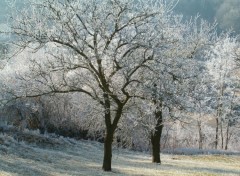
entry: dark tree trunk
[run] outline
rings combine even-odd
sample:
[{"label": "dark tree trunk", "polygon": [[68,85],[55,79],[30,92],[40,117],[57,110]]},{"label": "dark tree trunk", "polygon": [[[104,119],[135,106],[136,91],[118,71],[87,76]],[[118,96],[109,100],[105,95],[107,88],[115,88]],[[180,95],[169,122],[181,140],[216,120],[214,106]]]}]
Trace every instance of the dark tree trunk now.
[{"label": "dark tree trunk", "polygon": [[[219,118],[221,121],[222,113],[222,108],[223,106],[221,98],[223,95],[224,88],[223,90],[223,86],[222,84],[220,91],[220,96],[218,98],[218,105],[217,109],[216,124],[216,132],[215,136],[216,134],[215,139],[215,149],[219,148],[218,147],[218,145],[219,133],[218,135],[219,131],[219,127],[221,127],[219,123]],[[222,121],[221,122],[222,124]]]},{"label": "dark tree trunk", "polygon": [[112,144],[113,140],[114,132],[117,127],[118,122],[122,114],[123,105],[122,105],[120,101],[118,101],[118,107],[112,123],[111,117],[110,106],[111,108],[110,102],[109,95],[105,93],[104,92],[104,96],[105,114],[105,120],[106,130],[104,142],[104,156],[102,169],[105,171],[111,171],[112,153]]},{"label": "dark tree trunk", "polygon": [[201,121],[198,121],[198,125],[199,137],[199,148],[200,150],[203,149],[203,140],[202,127]]},{"label": "dark tree trunk", "polygon": [[113,132],[111,130],[107,130],[106,135],[105,133],[104,146],[104,156],[102,169],[105,171],[111,171],[111,167],[112,155],[112,148],[113,136]]},{"label": "dark tree trunk", "polygon": [[218,145],[218,126],[219,128],[218,116],[216,119],[216,132],[215,136],[216,134],[215,139],[215,149],[217,149]]},{"label": "dark tree trunk", "polygon": [[223,123],[221,118],[220,128],[221,134],[221,149],[224,149],[224,141],[223,128]]},{"label": "dark tree trunk", "polygon": [[111,116],[110,109],[110,102],[108,94],[104,93],[105,107],[105,122],[106,128],[104,142],[104,156],[102,169],[105,171],[111,171],[111,167],[112,153],[112,146],[113,136],[114,130],[112,130]]},{"label": "dark tree trunk", "polygon": [[160,144],[161,136],[163,127],[162,120],[163,122],[162,116],[162,112],[160,109],[159,111],[155,113],[155,118],[157,119],[157,123],[155,127],[155,131],[153,132],[152,132],[151,136],[152,152],[152,162],[155,163],[161,163],[160,154]]},{"label": "dark tree trunk", "polygon": [[40,109],[39,110],[39,114],[40,122],[39,131],[40,129],[40,134],[44,134],[46,130],[45,123],[45,116],[43,114],[43,108],[42,108]]},{"label": "dark tree trunk", "polygon": [[159,132],[154,132],[151,137],[152,151],[152,162],[155,163],[161,163],[160,156],[160,139]]},{"label": "dark tree trunk", "polygon": [[229,132],[230,124],[230,120],[228,120],[227,129],[226,133],[226,137],[225,150],[229,149],[228,148],[229,138]]}]

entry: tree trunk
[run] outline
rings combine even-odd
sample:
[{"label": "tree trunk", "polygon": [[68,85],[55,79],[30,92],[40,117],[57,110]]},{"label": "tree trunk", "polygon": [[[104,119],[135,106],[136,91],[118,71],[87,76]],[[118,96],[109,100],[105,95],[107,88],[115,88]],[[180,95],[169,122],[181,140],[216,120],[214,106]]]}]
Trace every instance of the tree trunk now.
[{"label": "tree trunk", "polygon": [[111,118],[110,107],[111,106],[110,104],[109,95],[106,93],[104,93],[104,97],[105,113],[105,122],[106,128],[104,142],[104,156],[102,169],[105,171],[111,171],[111,167],[112,151],[112,146],[113,136],[114,130],[112,130]]},{"label": "tree trunk", "polygon": [[107,93],[104,93],[104,98],[105,116],[105,122],[106,130],[104,142],[104,156],[102,169],[105,171],[111,171],[112,152],[112,148],[113,136],[119,120],[122,114],[123,105],[119,100],[117,101],[118,107],[112,123],[111,116],[110,108],[111,106],[109,96]]},{"label": "tree trunk", "polygon": [[218,116],[216,119],[216,132],[215,136],[216,134],[215,139],[215,149],[217,149],[218,145],[218,126],[219,128]]},{"label": "tree trunk", "polygon": [[221,149],[224,149],[224,141],[223,128],[223,123],[221,118],[220,128],[221,134]]},{"label": "tree trunk", "polygon": [[[228,150],[228,144],[231,137],[230,130],[231,125],[231,121],[229,118],[228,120],[226,133],[226,137],[225,150]],[[233,94],[231,103],[230,114],[229,112],[230,116],[234,115],[232,114],[233,108],[234,103],[233,105],[233,103],[235,95],[235,91],[234,90],[234,94]]]},{"label": "tree trunk", "polygon": [[228,148],[229,138],[229,132],[230,124],[230,120],[228,120],[227,129],[226,133],[226,137],[225,150],[229,149]]},{"label": "tree trunk", "polygon": [[219,148],[218,147],[218,143],[219,133],[218,135],[219,131],[219,120],[222,116],[222,108],[223,106],[221,98],[223,95],[223,84],[220,89],[220,94],[218,98],[218,104],[216,118],[216,132],[215,136],[216,134],[215,139],[215,149]]},{"label": "tree trunk", "polygon": [[161,136],[163,127],[162,120],[163,122],[162,117],[162,111],[159,111],[155,113],[155,118],[157,119],[157,123],[155,127],[155,131],[153,132],[152,132],[151,136],[152,152],[152,162],[155,163],[161,163],[160,156],[160,144]]},{"label": "tree trunk", "polygon": [[102,169],[105,171],[111,171],[111,167],[112,155],[112,148],[113,136],[113,132],[111,130],[107,130],[106,135],[105,133],[104,146],[104,156]]},{"label": "tree trunk", "polygon": [[160,137],[159,132],[154,132],[151,137],[152,151],[152,162],[155,163],[161,163],[160,156]]},{"label": "tree trunk", "polygon": [[200,150],[203,149],[203,140],[202,127],[201,121],[196,122],[198,123],[198,127],[199,137],[199,148]]},{"label": "tree trunk", "polygon": [[39,128],[40,134],[44,134],[46,130],[45,123],[45,116],[43,114],[43,107],[39,108],[38,112],[39,110],[39,118],[40,124]]}]

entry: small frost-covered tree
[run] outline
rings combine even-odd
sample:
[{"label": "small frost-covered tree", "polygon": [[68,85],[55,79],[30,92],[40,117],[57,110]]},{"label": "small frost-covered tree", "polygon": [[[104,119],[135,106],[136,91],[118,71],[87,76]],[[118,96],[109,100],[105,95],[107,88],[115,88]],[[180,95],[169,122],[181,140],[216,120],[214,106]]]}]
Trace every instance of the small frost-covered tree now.
[{"label": "small frost-covered tree", "polygon": [[[167,41],[162,39],[162,34],[171,32],[179,27],[173,25],[176,22],[171,17],[172,8],[175,4],[164,0],[154,1],[116,0],[106,0],[102,1],[92,0],[83,0],[79,1],[75,0],[44,0],[42,1],[32,1],[26,5],[26,8],[17,12],[18,14],[13,16],[11,24],[11,32],[14,37],[14,44],[22,50],[34,51],[36,53],[32,57],[30,67],[30,72],[20,77],[25,84],[17,91],[12,90],[11,94],[16,98],[23,97],[34,97],[45,95],[63,93],[83,93],[91,98],[96,106],[101,107],[100,120],[102,116],[105,124],[105,135],[104,148],[103,171],[111,171],[112,145],[114,133],[125,109],[132,98],[142,98],[144,94],[143,88],[146,81],[141,75],[146,75],[154,65],[155,59],[155,52],[158,47],[163,46],[162,42]],[[161,26],[171,26],[170,31],[163,30]]]},{"label": "small frost-covered tree", "polygon": [[213,97],[212,106],[216,113],[215,118],[216,116],[216,122],[215,145],[216,150],[219,145],[219,133],[221,138],[221,144],[220,146],[223,150],[224,146],[224,121],[227,125],[226,143],[226,147],[229,141],[229,128],[233,125],[232,121],[236,118],[235,113],[233,112],[235,108],[238,103],[238,98],[236,94],[239,88],[238,86],[239,78],[237,66],[235,61],[236,57],[236,52],[239,45],[236,38],[232,37],[228,34],[220,37],[217,43],[210,48],[212,48],[209,54],[210,59],[208,60],[207,65],[210,74],[212,78],[212,86],[211,88],[214,93]]},{"label": "small frost-covered tree", "polygon": [[[195,81],[196,85],[198,75],[201,71],[204,64],[200,61],[205,59],[205,52],[208,50],[210,45],[215,41],[216,37],[215,28],[215,24],[210,24],[206,21],[199,19],[199,17],[196,17],[188,23],[180,30],[180,36],[179,33],[173,33],[178,36],[177,42],[174,42],[173,46],[169,47],[165,52],[161,52],[159,56],[159,67],[157,67],[156,72],[159,74],[152,79],[154,83],[152,90],[152,102],[155,107],[154,113],[155,119],[155,128],[152,132],[151,138],[153,155],[153,161],[160,161],[159,156],[160,148],[160,142],[162,131],[164,119],[164,115],[176,120],[177,119],[181,118],[181,116],[176,116],[178,113],[178,111],[183,111],[187,112],[192,110],[191,103],[191,94],[187,93],[192,90],[190,88]],[[166,112],[164,114],[164,108]]]}]

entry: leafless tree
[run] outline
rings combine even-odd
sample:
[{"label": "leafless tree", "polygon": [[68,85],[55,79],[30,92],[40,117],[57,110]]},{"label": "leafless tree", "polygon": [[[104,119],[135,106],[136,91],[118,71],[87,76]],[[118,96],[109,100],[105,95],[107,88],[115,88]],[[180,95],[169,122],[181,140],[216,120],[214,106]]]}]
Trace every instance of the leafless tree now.
[{"label": "leafless tree", "polygon": [[112,146],[113,136],[123,112],[131,98],[143,98],[143,83],[147,81],[142,79],[141,75],[148,74],[151,70],[149,64],[154,62],[154,51],[163,41],[161,33],[171,32],[162,28],[170,25],[169,18],[174,4],[170,2],[160,1],[148,1],[106,0],[102,1],[90,0],[73,1],[65,0],[44,0],[39,2],[35,1],[29,3],[28,7],[18,12],[18,16],[13,16],[13,20],[11,24],[12,35],[16,36],[14,43],[21,51],[26,50],[36,53],[31,58],[30,74],[22,75],[18,78],[26,83],[20,86],[22,91],[12,92],[13,97],[17,98],[22,96],[31,97],[35,97],[45,95],[63,93],[82,93],[87,95],[93,99],[93,105],[101,107],[106,128],[105,133],[103,171],[111,171]]}]

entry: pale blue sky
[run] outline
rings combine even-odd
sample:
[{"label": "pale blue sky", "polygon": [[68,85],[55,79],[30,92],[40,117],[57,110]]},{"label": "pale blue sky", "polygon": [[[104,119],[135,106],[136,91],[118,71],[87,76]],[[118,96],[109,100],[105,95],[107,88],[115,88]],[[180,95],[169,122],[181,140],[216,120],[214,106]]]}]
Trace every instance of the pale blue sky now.
[{"label": "pale blue sky", "polygon": [[[232,27],[233,27],[237,33],[240,33],[240,0],[179,0],[179,2],[175,10],[177,13],[181,13],[187,18],[191,16],[195,16],[198,13],[204,18],[212,22],[216,19],[218,20],[219,26],[222,29],[226,29]],[[8,13],[7,3],[15,2],[19,4],[23,0],[0,0],[0,27],[5,22],[6,18],[5,18],[7,13]]]}]

